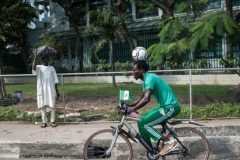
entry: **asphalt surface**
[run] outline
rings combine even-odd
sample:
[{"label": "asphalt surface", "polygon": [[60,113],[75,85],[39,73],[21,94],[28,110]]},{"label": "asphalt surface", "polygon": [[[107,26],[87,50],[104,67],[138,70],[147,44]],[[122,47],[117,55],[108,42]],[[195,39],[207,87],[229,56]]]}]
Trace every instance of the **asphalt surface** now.
[{"label": "asphalt surface", "polygon": [[[0,124],[0,143],[4,144],[5,143],[45,143],[49,144],[50,143],[69,143],[76,144],[83,143],[90,135],[96,131],[101,129],[108,128],[111,126],[116,126],[119,124],[116,122],[95,122],[87,123],[65,124],[59,124],[55,129],[50,126],[46,128],[41,128],[41,123],[36,124],[23,122],[5,122],[1,121]],[[201,124],[205,126],[235,126],[233,125],[240,126],[240,119],[220,119],[216,120],[196,121],[196,122]],[[15,158],[8,157],[10,158],[0,158],[0,160],[47,160],[44,158]],[[62,158],[47,158],[47,159],[51,160],[62,160]],[[66,160],[75,160],[70,158],[63,158]],[[136,122],[133,122],[133,124],[136,128]],[[190,126],[192,125],[186,124]]]},{"label": "asphalt surface", "polygon": [[[93,133],[98,130],[111,127],[109,126],[116,126],[119,124],[116,122],[95,122],[87,123],[65,124],[59,124],[55,129],[50,126],[45,128],[41,128],[41,123],[36,124],[21,122],[6,122],[2,121],[0,124],[0,142],[32,142],[30,143],[43,141],[52,142],[67,142],[76,143],[84,141]],[[213,120],[199,121],[195,121],[206,126],[225,126],[240,125],[240,119],[223,119],[221,120]],[[136,124],[134,121],[133,124],[136,128]]]}]

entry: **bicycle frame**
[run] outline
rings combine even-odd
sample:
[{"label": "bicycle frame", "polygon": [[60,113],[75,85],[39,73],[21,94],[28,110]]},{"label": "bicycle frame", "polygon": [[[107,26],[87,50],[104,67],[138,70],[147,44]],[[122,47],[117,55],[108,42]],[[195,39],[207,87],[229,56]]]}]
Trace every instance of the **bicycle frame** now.
[{"label": "bicycle frame", "polygon": [[[153,147],[152,144],[148,144],[129,122],[125,120],[125,119],[127,115],[126,105],[127,104],[123,105],[124,103],[121,103],[121,107],[123,106],[125,111],[125,115],[124,113],[121,120],[117,128],[113,127],[111,127],[115,129],[115,132],[110,146],[106,152],[107,155],[110,155],[114,145],[115,145],[116,142],[119,134],[122,134],[136,142],[138,142],[134,139],[137,139],[148,152],[154,157],[159,155],[158,153],[160,148],[159,148],[161,140],[162,139],[159,139],[156,145],[156,147]],[[167,122],[163,124],[162,125],[162,131],[164,134],[167,130],[173,136],[175,140],[177,140],[180,145],[181,145],[183,149],[181,150],[175,150],[168,153],[167,155],[170,155],[182,153],[187,153],[188,151],[188,150],[178,138],[173,128],[170,126],[168,125],[173,125],[185,123],[197,125],[201,126],[200,124],[190,121],[185,122],[181,121],[176,121],[171,123]],[[129,131],[124,130],[123,127],[124,125],[128,130]]]},{"label": "bicycle frame", "polygon": [[[126,115],[123,115],[120,123],[116,129],[115,133],[112,140],[110,147],[108,149],[106,154],[109,155],[111,152],[114,145],[115,144],[118,137],[119,133],[122,133],[133,140],[134,140],[134,138],[138,139],[138,141],[147,149],[145,150],[152,151],[153,151],[153,148],[146,142],[145,142],[138,132],[133,128],[131,124],[126,121],[125,122]],[[127,129],[128,127],[129,133],[122,128],[124,125]]]},{"label": "bicycle frame", "polygon": [[[143,139],[141,136],[129,122],[125,120],[126,116],[127,115],[123,115],[121,120],[120,123],[117,128],[113,127],[114,128],[116,129],[110,146],[106,152],[107,155],[111,155],[110,154],[113,148],[114,144],[115,144],[119,134],[121,133],[128,137],[129,138],[136,142],[135,138],[139,141],[146,150],[154,155],[159,151],[159,145],[161,140],[158,140],[158,141],[155,148],[149,144],[145,141]],[[187,152],[187,149],[178,138],[175,132],[166,124],[164,124],[163,126],[162,124],[163,130],[163,131],[168,130],[170,133],[178,142],[184,149],[185,150],[178,150],[172,151],[167,154],[168,155],[178,154],[183,152]],[[130,132],[128,132],[122,128],[125,126],[128,130]]]},{"label": "bicycle frame", "polygon": [[[185,136],[190,136],[187,134],[185,135],[185,131],[189,132],[190,134],[195,135],[199,138],[202,143],[202,148],[205,149],[203,153],[199,153],[201,157],[203,155],[205,160],[207,160],[209,156],[210,149],[209,148],[209,144],[204,134],[197,130],[191,127],[185,127],[180,126],[178,129],[172,126],[179,124],[191,124],[199,126],[204,126],[192,121],[170,121],[172,122],[165,121],[162,125],[161,133],[164,135],[159,139],[156,144],[152,145],[152,143],[146,142],[140,134],[131,123],[127,120],[128,114],[128,107],[129,107],[126,103],[122,102],[118,108],[122,114],[121,122],[115,127],[110,126],[113,129],[105,129],[98,131],[93,134],[88,138],[84,147],[84,157],[87,158],[95,153],[94,149],[92,154],[92,149],[91,142],[98,139],[97,136],[100,135],[111,134],[112,136],[108,136],[107,140],[107,147],[100,151],[96,151],[96,154],[107,158],[111,157],[112,149],[119,146],[115,146],[119,137],[121,137],[123,141],[127,144],[130,151],[129,158],[133,158],[133,151],[131,143],[129,140],[133,140],[135,142],[140,142],[142,146],[146,149],[148,158],[153,160],[157,159],[161,156],[159,153],[161,150],[162,145],[161,144],[172,139],[176,140],[181,147],[176,148],[165,155],[161,155],[164,160],[165,156],[172,155],[177,155],[177,157],[182,156],[182,158],[194,155],[195,150],[192,152],[191,148],[188,149],[189,146],[187,142],[185,147]],[[136,116],[133,114],[134,118]]]}]

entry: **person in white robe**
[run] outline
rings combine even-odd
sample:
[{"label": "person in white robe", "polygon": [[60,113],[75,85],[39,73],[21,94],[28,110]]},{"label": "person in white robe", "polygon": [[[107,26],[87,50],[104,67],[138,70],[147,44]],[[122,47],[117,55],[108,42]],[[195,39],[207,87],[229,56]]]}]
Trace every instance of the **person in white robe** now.
[{"label": "person in white robe", "polygon": [[58,87],[57,89],[58,78],[54,67],[49,65],[49,56],[47,55],[43,56],[42,59],[43,65],[36,65],[36,61],[37,55],[36,53],[34,56],[32,67],[32,73],[37,75],[37,103],[38,107],[41,111],[42,118],[42,122],[43,122],[41,126],[43,128],[47,127],[47,124],[48,120],[46,114],[46,107],[50,107],[51,109],[51,118],[50,122],[52,127],[56,127],[57,126],[55,120],[55,108],[56,100],[59,96]]}]

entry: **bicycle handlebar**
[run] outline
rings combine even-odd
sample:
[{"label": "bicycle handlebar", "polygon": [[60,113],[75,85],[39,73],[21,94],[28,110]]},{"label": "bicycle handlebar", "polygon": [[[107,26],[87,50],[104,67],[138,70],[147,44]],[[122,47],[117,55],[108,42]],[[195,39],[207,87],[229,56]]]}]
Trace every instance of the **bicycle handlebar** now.
[{"label": "bicycle handlebar", "polygon": [[120,111],[124,111],[122,113],[125,115],[129,114],[127,113],[128,109],[130,106],[129,105],[125,103],[126,102],[121,100],[119,103],[119,105],[117,109]]},{"label": "bicycle handlebar", "polygon": [[126,101],[120,101],[118,110],[122,111],[122,114],[127,115],[128,115],[133,118],[138,118],[141,116],[137,113],[139,112],[134,111],[130,113],[128,113],[128,109],[130,106],[129,105],[124,102]]}]

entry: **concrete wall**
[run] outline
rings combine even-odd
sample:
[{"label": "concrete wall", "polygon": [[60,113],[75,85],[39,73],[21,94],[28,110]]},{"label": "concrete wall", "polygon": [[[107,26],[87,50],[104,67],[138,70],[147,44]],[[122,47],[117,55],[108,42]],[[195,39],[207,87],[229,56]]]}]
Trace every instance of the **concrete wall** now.
[{"label": "concrete wall", "polygon": [[[192,78],[192,84],[196,85],[200,84],[211,85],[238,85],[240,82],[240,77],[237,75],[227,74],[223,74],[225,75],[193,75]],[[112,77],[110,76],[101,76],[103,75],[97,76],[87,76],[77,75],[75,76],[64,76],[64,83],[111,83],[112,81]],[[170,84],[172,84],[185,85],[190,84],[190,76],[188,75],[164,75],[159,77],[161,77],[161,78]],[[9,84],[22,83],[36,83],[36,78],[35,76],[31,76],[27,75],[29,76],[15,77],[13,76],[9,77],[5,77],[5,82]],[[136,83],[143,83],[139,80],[137,81],[131,76],[116,76],[116,82],[119,83],[123,83],[127,82],[127,83],[131,82]],[[59,80],[61,83],[61,76],[59,76]]]}]

